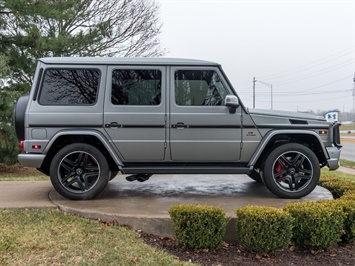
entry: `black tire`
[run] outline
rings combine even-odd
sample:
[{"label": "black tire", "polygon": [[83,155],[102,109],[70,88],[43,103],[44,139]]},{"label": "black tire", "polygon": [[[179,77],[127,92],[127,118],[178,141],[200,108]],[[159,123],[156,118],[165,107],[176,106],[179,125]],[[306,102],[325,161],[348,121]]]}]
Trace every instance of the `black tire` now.
[{"label": "black tire", "polygon": [[312,151],[303,145],[295,143],[288,143],[280,146],[274,149],[267,157],[262,174],[264,183],[269,190],[276,195],[282,198],[300,198],[305,196],[312,192],[318,183],[320,175],[320,167],[318,159]]},{"label": "black tire", "polygon": [[53,185],[59,194],[71,200],[84,200],[91,199],[98,195],[106,186],[109,180],[110,174],[109,167],[106,159],[98,149],[88,144],[76,143],[64,147],[56,153],[52,161],[50,168],[50,178]]},{"label": "black tire", "polygon": [[111,170],[109,175],[110,175],[109,181],[113,180],[117,175],[119,171],[115,170]]},{"label": "black tire", "polygon": [[260,173],[255,170],[251,170],[253,171],[249,174],[248,175],[249,177],[258,183],[263,183],[262,178]]}]

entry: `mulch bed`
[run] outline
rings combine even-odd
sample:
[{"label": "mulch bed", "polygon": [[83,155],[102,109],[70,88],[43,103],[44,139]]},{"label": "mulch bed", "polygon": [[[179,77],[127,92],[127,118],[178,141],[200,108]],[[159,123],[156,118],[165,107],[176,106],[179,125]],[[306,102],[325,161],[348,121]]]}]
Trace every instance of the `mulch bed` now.
[{"label": "mulch bed", "polygon": [[355,245],[343,245],[327,250],[311,250],[311,251],[298,247],[291,246],[287,249],[278,250],[272,254],[259,254],[248,252],[241,246],[237,244],[232,244],[224,243],[220,249],[216,250],[210,250],[206,249],[193,251],[194,250],[185,250],[179,247],[173,239],[154,236],[149,234],[141,233],[141,236],[147,244],[165,251],[175,256],[180,260],[196,263],[202,265],[212,265],[216,266],[223,265],[229,266],[230,265],[299,265],[355,265]]},{"label": "mulch bed", "polygon": [[24,167],[20,165],[15,165],[9,166],[2,164],[0,164],[0,175],[13,175],[14,177],[19,176],[23,177],[24,176],[35,176],[42,175],[38,170],[34,168]]}]

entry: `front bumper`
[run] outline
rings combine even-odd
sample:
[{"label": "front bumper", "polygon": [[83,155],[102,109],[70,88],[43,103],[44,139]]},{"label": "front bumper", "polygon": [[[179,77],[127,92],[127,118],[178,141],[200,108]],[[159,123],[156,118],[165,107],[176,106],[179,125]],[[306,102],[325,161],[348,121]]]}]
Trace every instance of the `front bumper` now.
[{"label": "front bumper", "polygon": [[39,168],[40,168],[42,164],[45,157],[45,155],[41,154],[31,154],[25,153],[27,154],[19,154],[18,156],[18,160],[22,166],[28,167]]},{"label": "front bumper", "polygon": [[340,155],[341,149],[335,146],[331,147],[326,147],[327,153],[328,151],[329,158],[327,159],[328,167],[331,170],[335,170],[339,168],[340,164],[339,165]]}]

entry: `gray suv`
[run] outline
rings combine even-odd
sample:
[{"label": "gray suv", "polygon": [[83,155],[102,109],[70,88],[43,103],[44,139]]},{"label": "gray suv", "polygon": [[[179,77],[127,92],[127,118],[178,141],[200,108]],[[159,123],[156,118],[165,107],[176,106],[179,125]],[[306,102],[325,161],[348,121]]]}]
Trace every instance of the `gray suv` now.
[{"label": "gray suv", "polygon": [[300,198],[310,193],[318,183],[321,167],[327,166],[331,171],[339,167],[340,148],[339,123],[327,123],[323,118],[308,114],[265,110],[248,110],[243,104],[219,64],[212,62],[196,60],[157,58],[74,58],[39,58],[31,92],[20,97],[15,108],[14,124],[23,152],[17,157],[22,165],[36,168],[49,176],[54,187],[63,196],[70,199],[90,199],[99,194],[118,173],[131,174],[126,180],[147,181],[152,174],[246,174],[256,181],[261,182],[274,194],[283,198]]}]

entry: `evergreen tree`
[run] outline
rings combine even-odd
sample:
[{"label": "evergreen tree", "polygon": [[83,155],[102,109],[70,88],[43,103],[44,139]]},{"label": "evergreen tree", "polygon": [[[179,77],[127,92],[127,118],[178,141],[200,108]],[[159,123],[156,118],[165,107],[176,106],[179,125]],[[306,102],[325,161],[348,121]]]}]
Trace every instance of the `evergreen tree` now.
[{"label": "evergreen tree", "polygon": [[0,117],[0,163],[11,164],[15,163],[17,160],[17,155],[19,151],[17,139],[12,124],[12,115],[16,100],[19,95],[15,92],[11,92],[7,86],[5,85],[6,81],[4,78],[7,74],[9,69],[6,62],[5,58],[2,56],[0,56]]},{"label": "evergreen tree", "polygon": [[0,162],[10,163],[16,161],[18,146],[12,126],[12,114],[15,102],[19,95],[30,90],[37,59],[42,57],[61,56],[157,56],[164,54],[164,50],[160,48],[159,36],[161,27],[157,16],[159,8],[155,0],[24,0],[0,0],[0,55],[1,59],[0,110]]},{"label": "evergreen tree", "polygon": [[0,7],[0,39],[1,45],[0,54],[5,54],[8,58],[11,71],[11,80],[31,84],[37,58],[52,56],[160,56],[165,52],[160,49],[158,36],[161,26],[157,18],[158,6],[154,0],[25,0],[0,0]]}]

